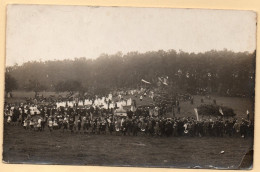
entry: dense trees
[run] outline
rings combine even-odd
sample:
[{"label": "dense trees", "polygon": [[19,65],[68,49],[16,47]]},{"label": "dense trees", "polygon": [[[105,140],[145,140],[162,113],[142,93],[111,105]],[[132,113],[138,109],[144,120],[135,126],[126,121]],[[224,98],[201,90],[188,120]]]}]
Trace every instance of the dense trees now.
[{"label": "dense trees", "polygon": [[26,84],[24,88],[28,91],[34,91],[35,93],[35,98],[38,94],[38,92],[46,90],[48,88],[43,84],[45,83],[41,83],[38,79],[34,78],[30,78]]},{"label": "dense trees", "polygon": [[65,91],[71,92],[76,91],[80,91],[82,87],[81,88],[81,83],[79,81],[73,80],[67,80],[65,81],[59,81],[55,86],[55,91],[60,92],[67,92]]},{"label": "dense trees", "polygon": [[136,88],[140,83],[141,79],[149,80],[155,87],[159,76],[168,76],[170,87],[187,92],[194,93],[203,88],[213,93],[236,95],[254,95],[255,73],[255,53],[249,53],[245,52],[235,53],[227,50],[219,51],[210,51],[203,53],[194,54],[181,51],[177,53],[175,50],[166,51],[161,50],[143,53],[135,52],[131,52],[124,55],[120,52],[116,54],[112,55],[103,54],[95,60],[83,58],[76,58],[72,60],[37,62],[28,62],[20,66],[7,67],[8,74],[14,77],[19,85],[19,89],[25,89],[28,82],[36,77],[40,85],[45,85],[47,90],[55,90],[59,91],[70,90],[75,91],[75,90],[99,92],[105,93],[110,90],[125,88]]},{"label": "dense trees", "polygon": [[15,78],[10,75],[9,73],[5,73],[5,92],[6,96],[14,90],[18,88],[17,82]]}]

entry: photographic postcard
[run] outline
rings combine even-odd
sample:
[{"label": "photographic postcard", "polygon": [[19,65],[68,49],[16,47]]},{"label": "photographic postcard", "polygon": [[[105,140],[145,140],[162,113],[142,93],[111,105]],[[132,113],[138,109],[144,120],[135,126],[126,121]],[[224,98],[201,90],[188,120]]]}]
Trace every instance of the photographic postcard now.
[{"label": "photographic postcard", "polygon": [[102,166],[156,167],[218,169],[251,169],[253,165],[255,80],[256,45],[256,13],[249,11],[155,8],[111,7],[32,5],[7,5],[5,88],[4,113],[3,162],[14,164],[48,164]]}]

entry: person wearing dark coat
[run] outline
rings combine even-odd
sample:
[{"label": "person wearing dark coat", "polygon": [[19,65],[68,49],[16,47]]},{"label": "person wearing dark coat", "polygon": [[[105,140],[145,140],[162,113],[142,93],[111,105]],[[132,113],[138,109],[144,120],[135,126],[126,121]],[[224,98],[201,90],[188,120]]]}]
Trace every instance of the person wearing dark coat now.
[{"label": "person wearing dark coat", "polygon": [[193,96],[190,101],[190,105],[191,103],[193,106],[194,102]]},{"label": "person wearing dark coat", "polygon": [[170,137],[172,135],[173,131],[173,123],[169,120],[168,119],[165,125],[165,133],[167,137]]},{"label": "person wearing dark coat", "polygon": [[243,120],[240,126],[240,131],[241,137],[246,138],[247,136],[247,125],[246,121]]},{"label": "person wearing dark coat", "polygon": [[125,119],[122,123],[122,132],[124,136],[126,135],[127,125],[126,121]]},{"label": "person wearing dark coat", "polygon": [[20,113],[20,111],[16,108],[15,107],[13,111],[12,122],[16,123],[19,117]]},{"label": "person wearing dark coat", "polygon": [[133,136],[137,136],[138,133],[140,129],[139,130],[138,122],[137,121],[133,121],[133,127],[132,128],[133,132]]},{"label": "person wearing dark coat", "polygon": [[126,119],[126,131],[129,136],[130,136],[130,133],[132,133],[132,129],[133,125],[132,127],[132,122],[129,118],[127,121]]},{"label": "person wearing dark coat", "polygon": [[129,112],[127,109],[127,115],[129,119],[132,119],[133,113],[130,109]]},{"label": "person wearing dark coat", "polygon": [[180,114],[180,111],[181,107],[179,106],[178,105],[177,110],[178,114]]},{"label": "person wearing dark coat", "polygon": [[178,136],[183,136],[184,130],[184,122],[182,121],[178,121],[177,126]]}]

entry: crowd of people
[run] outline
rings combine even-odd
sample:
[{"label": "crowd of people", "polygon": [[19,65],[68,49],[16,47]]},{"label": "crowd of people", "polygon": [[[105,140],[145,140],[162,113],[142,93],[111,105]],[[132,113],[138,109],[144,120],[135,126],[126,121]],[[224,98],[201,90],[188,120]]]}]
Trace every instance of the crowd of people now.
[{"label": "crowd of people", "polygon": [[14,104],[5,104],[5,119],[8,125],[14,125],[23,127],[26,130],[41,132],[57,132],[55,131],[65,132],[87,134],[109,134],[113,135],[150,136],[163,136],[168,137],[173,136],[178,137],[182,136],[199,137],[241,137],[245,138],[253,136],[254,127],[254,123],[248,119],[237,119],[233,118],[227,119],[223,117],[214,118],[214,119],[207,118],[198,120],[192,117],[186,117],[178,118],[174,117],[168,118],[162,114],[154,116],[144,113],[142,113],[142,108],[135,112],[128,110],[125,116],[118,114],[116,115],[113,108],[109,109],[105,109],[92,106],[85,107],[80,107],[76,106],[72,107],[57,107],[53,104],[49,105],[23,104],[16,105]]}]

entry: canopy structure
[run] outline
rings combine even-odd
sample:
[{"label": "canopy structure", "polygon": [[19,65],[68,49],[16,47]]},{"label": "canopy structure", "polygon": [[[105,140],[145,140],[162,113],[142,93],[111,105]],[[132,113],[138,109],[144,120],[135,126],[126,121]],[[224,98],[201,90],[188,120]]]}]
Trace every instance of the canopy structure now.
[{"label": "canopy structure", "polygon": [[212,116],[218,116],[229,117],[233,117],[237,114],[235,114],[233,109],[228,107],[221,106],[208,104],[203,104],[205,105],[201,105],[196,109],[198,109],[198,113],[199,115]]},{"label": "canopy structure", "polygon": [[121,108],[118,108],[120,109],[116,109],[114,112],[114,115],[119,116],[127,116],[127,111],[125,109]]},{"label": "canopy structure", "polygon": [[153,104],[149,104],[145,105],[141,105],[137,107],[140,108],[145,108],[149,107],[150,108],[154,108],[156,106]]}]

